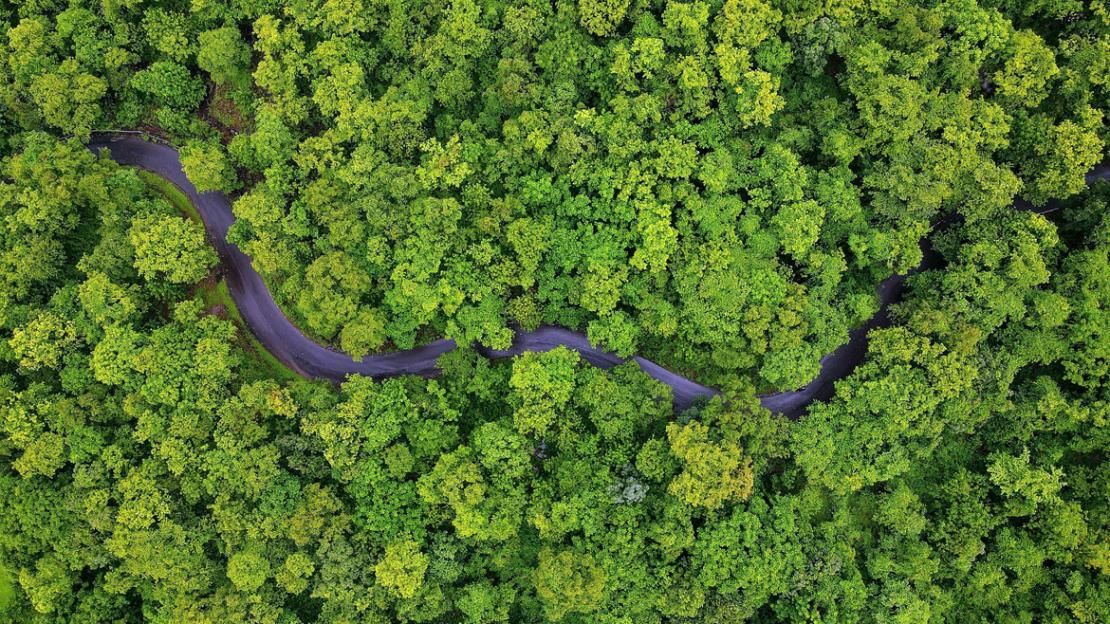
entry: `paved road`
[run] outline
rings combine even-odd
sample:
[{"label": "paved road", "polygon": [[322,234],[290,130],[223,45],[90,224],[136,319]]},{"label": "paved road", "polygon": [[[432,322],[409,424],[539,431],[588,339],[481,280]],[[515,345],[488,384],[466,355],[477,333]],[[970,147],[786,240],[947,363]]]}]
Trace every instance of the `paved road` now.
[{"label": "paved road", "polygon": [[[88,146],[96,152],[105,147],[113,159],[122,164],[136,166],[164,176],[182,189],[198,209],[223,266],[228,289],[249,329],[263,346],[289,367],[305,377],[341,381],[351,374],[366,375],[378,378],[411,374],[430,376],[436,374],[436,358],[456,347],[454,340],[444,339],[410,350],[370,355],[357,362],[345,354],[314,342],[299,331],[284,315],[246,255],[225,239],[234,218],[228,198],[219,192],[198,193],[182,171],[177,151],[172,147],[145,140],[136,134],[95,136]],[[759,397],[763,406],[774,412],[793,418],[800,416],[812,401],[826,399],[832,395],[834,382],[851,372],[867,352],[867,331],[889,324],[888,306],[902,297],[906,275],[895,275],[881,282],[877,290],[881,304],[880,311],[862,326],[852,331],[848,342],[822,359],[820,374],[802,389]],[[492,358],[510,357],[528,351],[547,351],[561,345],[576,350],[588,362],[602,368],[609,368],[627,360],[592,346],[583,334],[559,327],[544,326],[532,331],[518,331],[510,349],[497,351],[479,346],[480,353]],[[672,372],[647,359],[638,356],[633,358],[647,374],[672,388],[675,409],[684,409],[699,397],[717,395],[717,391]],[[1088,182],[1110,178],[1110,167],[1104,164],[1087,176]],[[940,261],[934,254],[926,253],[925,261],[912,272],[935,266]],[[1031,209],[1028,204],[1020,200],[1014,205],[1023,209]]]}]

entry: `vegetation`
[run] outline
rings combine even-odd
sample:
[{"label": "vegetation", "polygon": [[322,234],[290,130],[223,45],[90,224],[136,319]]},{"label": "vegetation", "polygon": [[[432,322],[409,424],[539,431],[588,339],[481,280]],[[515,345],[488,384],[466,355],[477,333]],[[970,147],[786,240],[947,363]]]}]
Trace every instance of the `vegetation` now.
[{"label": "vegetation", "polygon": [[174,184],[165,178],[152,172],[140,169],[136,172],[146,185],[154,192],[166,199],[179,213],[198,225],[203,226],[203,221],[198,211],[183,191]]},{"label": "vegetation", "polygon": [[[24,623],[673,622],[1110,622],[1110,183],[1085,189],[1083,174],[1106,158],[1110,93],[1110,13],[1100,0],[901,0],[829,3],[806,0],[557,0],[553,2],[90,2],[63,0],[0,5],[0,499],[0,622]],[[185,171],[198,188],[233,193],[237,221],[230,236],[251,258],[297,325],[357,356],[449,335],[465,347],[442,357],[440,378],[302,380],[252,342],[221,282],[201,224],[173,185],[90,153],[83,144],[95,128],[149,128],[179,143]],[[755,393],[799,387],[877,306],[874,288],[882,278],[918,265],[925,234],[943,267],[914,274],[891,327],[872,331],[867,360],[795,423],[762,411]],[[641,353],[724,390],[723,396],[674,415],[668,390],[631,364],[601,372],[564,348],[492,363],[464,345],[507,346],[514,328],[545,323],[585,330],[594,343],[624,355]],[[1047,216],[1013,208],[1014,196],[1063,203]]]},{"label": "vegetation", "polygon": [[[226,282],[222,279],[209,279],[201,283],[197,289],[205,304],[206,310],[221,315],[234,322],[239,332],[239,344],[253,355],[257,365],[257,371],[244,373],[246,378],[251,379],[262,377],[286,381],[297,379],[297,374],[266,350],[252,334],[246,324],[228,290]],[[137,170],[138,175],[146,184],[150,190],[167,199],[179,213],[203,228],[203,222],[198,211],[184,192],[167,179],[148,171]]]},{"label": "vegetation", "polygon": [[283,363],[267,350],[253,335],[243,318],[229,292],[226,281],[221,279],[214,286],[204,285],[201,294],[208,310],[224,315],[235,324],[238,330],[239,345],[247,350],[256,363],[255,371],[245,371],[244,375],[247,379],[266,378],[282,381],[290,381],[298,378],[298,374]]}]

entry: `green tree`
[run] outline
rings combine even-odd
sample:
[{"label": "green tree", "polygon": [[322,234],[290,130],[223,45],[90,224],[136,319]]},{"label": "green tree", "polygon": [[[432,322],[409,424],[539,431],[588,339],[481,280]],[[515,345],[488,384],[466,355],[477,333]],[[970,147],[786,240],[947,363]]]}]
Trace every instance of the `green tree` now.
[{"label": "green tree", "polygon": [[93,75],[81,72],[77,63],[71,59],[62,63],[55,72],[40,74],[33,79],[30,90],[32,96],[47,123],[82,140],[86,140],[94,126],[101,118],[101,101],[107,91],[107,86],[104,80]]},{"label": "green tree", "polygon": [[56,369],[61,363],[63,357],[77,342],[76,329],[71,322],[50,312],[46,312],[37,316],[24,326],[15,330],[9,343],[21,366],[29,370],[36,370],[40,368]]},{"label": "green tree", "polygon": [[150,95],[158,105],[165,106],[177,111],[190,111],[196,109],[204,98],[205,90],[203,84],[191,74],[186,67],[171,61],[158,61],[131,76],[130,85],[139,92]]},{"label": "green tree", "polygon": [[189,141],[180,151],[180,156],[183,169],[192,184],[201,192],[213,191],[230,192],[239,188],[240,184],[237,174],[228,158],[227,153],[218,142],[211,141]]},{"label": "green tree", "polygon": [[423,583],[429,561],[427,555],[421,552],[419,544],[411,540],[396,541],[386,547],[384,556],[373,569],[378,584],[389,589],[403,598],[412,598],[420,588]]},{"label": "green tree", "polygon": [[581,25],[593,35],[604,36],[612,34],[623,20],[630,5],[629,0],[578,0],[578,7]]},{"label": "green tree", "polygon": [[572,551],[555,552],[550,549],[540,550],[537,568],[533,573],[532,580],[535,586],[536,593],[543,603],[545,615],[552,620],[559,621],[569,613],[586,614],[598,610],[606,590],[607,575],[589,554],[579,554]]},{"label": "green tree", "polygon": [[216,263],[216,257],[207,241],[201,225],[183,218],[167,215],[150,215],[135,219],[129,231],[130,240],[135,252],[135,267],[139,274],[148,279],[162,278],[173,284],[190,284],[201,280]]},{"label": "green tree", "polygon": [[252,592],[259,590],[267,581],[271,572],[269,561],[262,555],[256,552],[244,551],[233,554],[229,557],[227,567],[227,575],[230,581],[241,591]]},{"label": "green tree", "polygon": [[682,426],[672,423],[667,426],[667,436],[672,453],[682,461],[683,469],[668,485],[668,491],[690,505],[715,510],[726,504],[747,499],[752,491],[754,480],[750,457],[745,456],[738,445],[729,442],[715,443],[709,437],[709,427],[697,422],[691,422]]},{"label": "green tree", "polygon": [[545,353],[528,352],[514,361],[510,384],[520,404],[514,413],[515,428],[523,434],[542,436],[552,428],[561,409],[570,399],[575,383],[575,369],[579,356],[565,348],[561,347]]},{"label": "green tree", "polygon": [[250,58],[250,50],[242,38],[238,29],[229,25],[219,28],[205,31],[198,34],[197,65],[209,74],[216,84],[229,84],[240,85],[249,78],[247,71]]},{"label": "green tree", "polygon": [[378,350],[387,340],[386,330],[387,320],[384,314],[375,308],[365,308],[358,313],[353,321],[345,326],[340,333],[340,346],[344,352],[356,359]]}]

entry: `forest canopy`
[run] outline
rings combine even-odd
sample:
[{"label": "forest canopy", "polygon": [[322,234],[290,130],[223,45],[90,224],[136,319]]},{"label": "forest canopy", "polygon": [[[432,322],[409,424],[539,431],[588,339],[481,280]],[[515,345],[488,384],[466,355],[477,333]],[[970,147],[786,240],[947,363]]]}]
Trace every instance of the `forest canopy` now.
[{"label": "forest canopy", "polygon": [[[686,622],[1110,622],[1110,183],[1084,180],[1107,156],[1110,97],[1110,10],[1102,0],[663,0],[450,1],[357,0],[42,1],[0,4],[0,623],[157,623],[548,622],[617,624]],[[453,337],[461,347],[440,359],[440,377],[351,378],[340,384],[302,378],[264,351],[240,316],[198,212],[172,183],[86,149],[92,135],[134,129],[178,147],[183,170],[197,190],[228,193],[236,219],[230,233],[299,330],[356,358]],[[877,283],[920,266],[926,253],[935,258],[912,276],[888,327],[872,330],[865,360],[797,422],[769,414],[757,395],[802,387],[819,373],[821,360],[878,310]],[[567,348],[490,362],[475,347],[506,349],[516,331],[550,324],[584,332],[593,344],[624,357],[640,354],[723,393],[675,414],[669,389],[631,363],[601,371]]]}]

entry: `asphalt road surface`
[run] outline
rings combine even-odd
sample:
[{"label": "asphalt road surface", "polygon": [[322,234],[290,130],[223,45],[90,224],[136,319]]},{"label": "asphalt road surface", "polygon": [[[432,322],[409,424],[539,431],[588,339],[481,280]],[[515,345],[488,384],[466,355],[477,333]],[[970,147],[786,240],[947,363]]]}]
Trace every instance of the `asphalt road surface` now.
[{"label": "asphalt road surface", "polygon": [[[304,377],[343,381],[350,375],[364,375],[379,378],[412,374],[426,376],[437,375],[436,358],[456,347],[454,340],[442,339],[414,349],[366,356],[361,361],[310,340],[285,317],[247,256],[225,238],[234,218],[228,197],[218,192],[198,193],[183,173],[176,148],[143,139],[140,133],[96,135],[88,146],[96,152],[106,148],[114,161],[152,171],[175,183],[193,202],[205,224],[210,242],[219,255],[228,289],[248,327],[262,345],[286,365]],[[771,411],[794,419],[801,415],[812,401],[830,398],[835,381],[847,375],[862,361],[867,350],[867,332],[889,324],[888,306],[901,299],[906,275],[895,275],[881,282],[877,290],[881,309],[862,326],[851,331],[848,342],[822,359],[820,374],[802,389],[761,396],[761,404]],[[584,334],[560,327],[543,326],[533,331],[518,331],[509,350],[493,350],[479,346],[478,351],[491,358],[509,357],[528,351],[548,351],[561,345],[577,351],[587,362],[605,369],[627,361],[591,345]],[[683,410],[699,398],[716,395],[718,391],[672,372],[639,356],[632,358],[647,374],[672,388],[675,409]],[[1102,165],[1087,175],[1087,182],[1110,178],[1110,166]],[[913,272],[939,265],[939,259],[926,248],[925,260]],[[1022,210],[1033,207],[1020,199],[1014,205]],[[1051,203],[1043,212],[1055,209]]]}]

